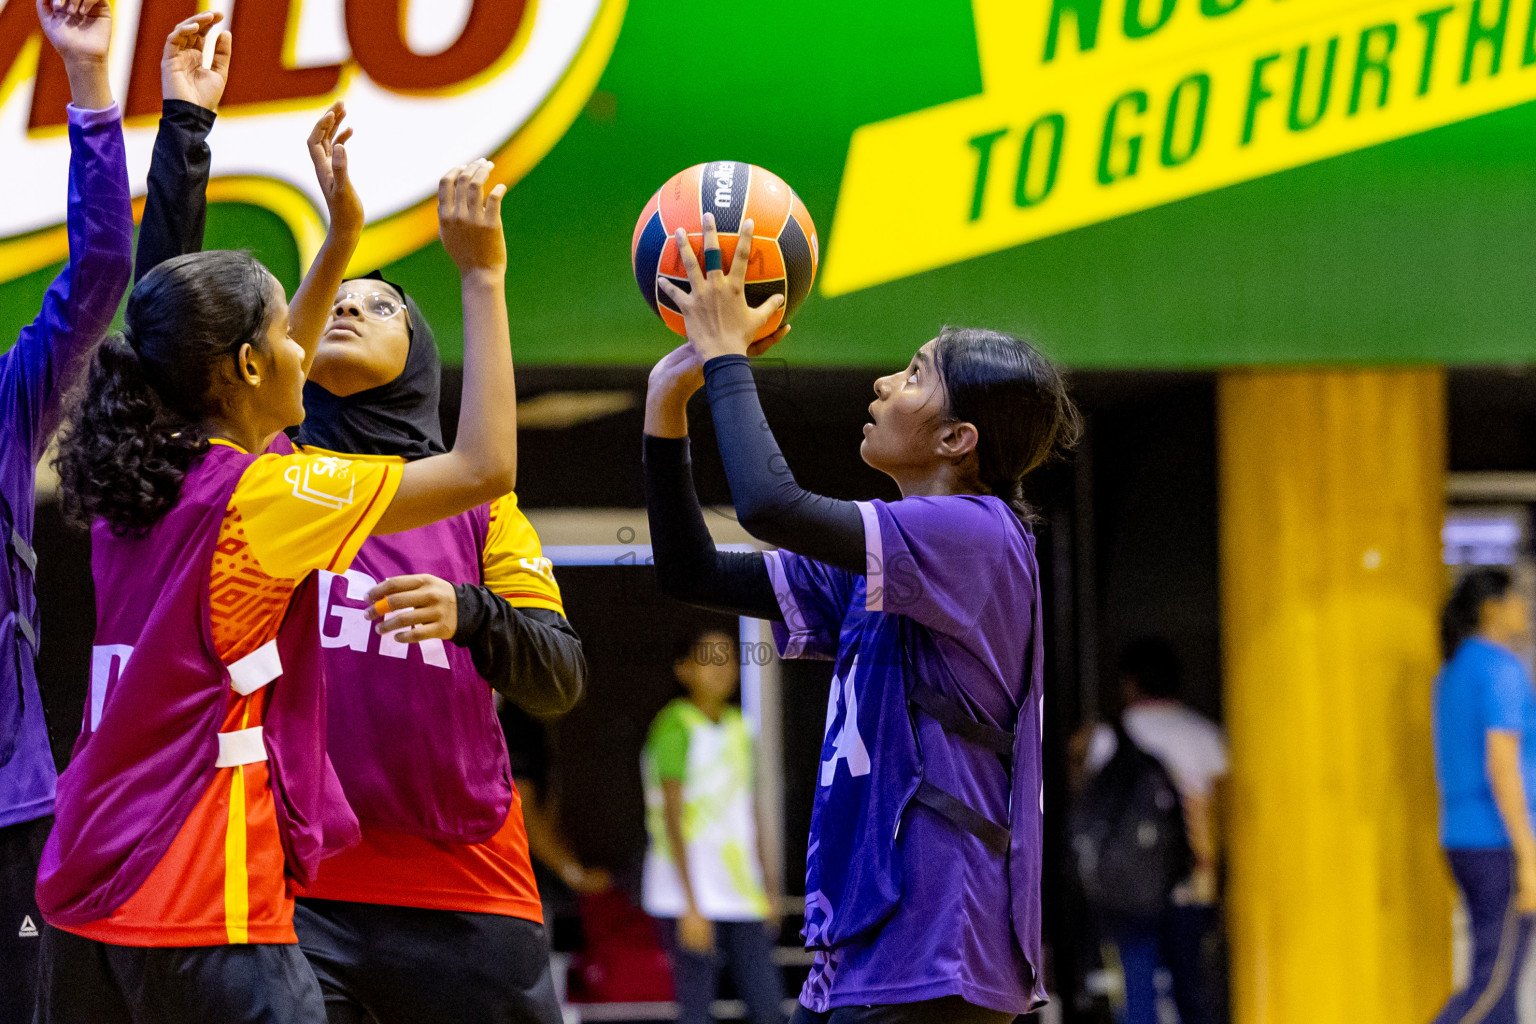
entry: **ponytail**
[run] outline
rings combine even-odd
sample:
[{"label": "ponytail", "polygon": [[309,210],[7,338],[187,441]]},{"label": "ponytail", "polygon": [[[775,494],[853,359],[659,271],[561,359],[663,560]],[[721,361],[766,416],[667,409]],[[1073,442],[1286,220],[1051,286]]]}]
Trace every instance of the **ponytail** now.
[{"label": "ponytail", "polygon": [[205,421],[219,407],[220,371],[228,371],[245,343],[263,351],[277,284],[268,271],[248,253],[212,251],[179,256],[156,267],[137,284],[128,300],[125,332],[101,344],[61,436],[53,464],[60,476],[62,505],[67,519],[85,528],[101,517],[117,535],[143,535],[179,501],[183,482],[194,461],[208,448]]},{"label": "ponytail", "polygon": [[1037,518],[1033,509],[1026,500],[1022,479],[984,483],[990,493],[1003,500],[1024,523],[1032,523]]},{"label": "ponytail", "polygon": [[199,453],[206,449],[206,440],[192,422],[168,409],[145,379],[141,362],[128,337],[110,337],[96,352],[77,411],[63,432],[54,464],[60,476],[63,508],[68,521],[86,528],[97,517],[104,518],[118,535],[146,532],[177,502],[186,473]]}]

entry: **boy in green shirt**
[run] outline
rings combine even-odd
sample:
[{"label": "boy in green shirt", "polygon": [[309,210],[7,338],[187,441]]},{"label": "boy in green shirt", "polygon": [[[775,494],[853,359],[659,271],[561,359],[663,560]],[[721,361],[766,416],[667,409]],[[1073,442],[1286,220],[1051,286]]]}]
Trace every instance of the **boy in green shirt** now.
[{"label": "boy in green shirt", "polygon": [[708,1024],[721,961],[728,965],[755,1024],[782,1024],[783,983],[772,960],[772,935],[778,927],[767,896],[754,804],[752,739],[739,708],[729,703],[740,683],[737,643],[725,633],[712,630],[691,639],[673,661],[673,670],[687,695],[668,702],[653,722],[642,755],[650,842],[643,876],[643,906],[657,920],[671,959],[681,1024]]}]

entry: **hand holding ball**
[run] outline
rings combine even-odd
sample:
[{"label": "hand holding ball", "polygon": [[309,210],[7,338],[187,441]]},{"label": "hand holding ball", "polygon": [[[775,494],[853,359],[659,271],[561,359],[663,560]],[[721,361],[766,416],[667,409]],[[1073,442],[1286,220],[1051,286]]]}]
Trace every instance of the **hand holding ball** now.
[{"label": "hand holding ball", "polygon": [[665,279],[684,292],[690,290],[688,275],[674,239],[680,228],[684,230],[699,266],[705,268],[703,216],[713,214],[723,270],[729,273],[734,263],[741,224],[750,218],[754,229],[745,278],[746,303],[754,309],[774,295],[783,295],[784,303],[757,332],[755,341],[767,337],[789,320],[811,290],[819,256],[816,229],[803,202],[779,177],[759,167],[737,161],[719,161],[693,166],[672,177],[653,196],[638,219],[632,242],[632,260],[637,282],[647,303],[675,333],[686,337],[684,319],[675,302],[657,283]]}]

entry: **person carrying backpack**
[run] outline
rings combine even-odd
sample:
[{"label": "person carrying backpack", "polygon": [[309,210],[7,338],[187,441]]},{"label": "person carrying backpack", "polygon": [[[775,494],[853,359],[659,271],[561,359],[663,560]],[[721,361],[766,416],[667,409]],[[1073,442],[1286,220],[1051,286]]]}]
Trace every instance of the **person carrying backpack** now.
[{"label": "person carrying backpack", "polygon": [[1122,652],[1118,665],[1125,712],[1114,726],[1099,724],[1091,738],[1087,759],[1092,776],[1083,788],[1071,825],[1073,852],[1087,898],[1119,956],[1125,984],[1123,1024],[1157,1024],[1156,973],[1160,966],[1169,971],[1182,1024],[1210,1024],[1218,1019],[1219,998],[1207,974],[1208,947],[1219,936],[1217,794],[1229,767],[1225,743],[1218,726],[1178,700],[1178,660],[1164,640],[1146,639],[1133,642]]}]

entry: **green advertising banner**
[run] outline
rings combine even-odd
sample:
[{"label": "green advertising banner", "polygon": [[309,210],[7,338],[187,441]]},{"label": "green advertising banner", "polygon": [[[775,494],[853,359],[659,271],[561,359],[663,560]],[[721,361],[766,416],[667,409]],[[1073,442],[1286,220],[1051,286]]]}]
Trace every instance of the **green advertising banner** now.
[{"label": "green advertising banner", "polygon": [[[1193,367],[1296,362],[1525,362],[1536,344],[1536,3],[1531,0],[807,0],[731,5],[673,0],[223,0],[235,41],[235,68],[215,132],[208,245],[251,248],[292,288],[324,229],[302,144],[308,126],[331,99],[345,97],[358,136],[349,149],[370,222],[357,266],[384,265],[418,296],[451,360],[461,346],[457,277],[434,237],[431,197],[445,167],[488,153],[508,184],[509,300],[520,363],[650,363],[676,341],[642,300],[629,264],[634,222],[654,190],[679,169],[710,160],[743,160],[772,169],[802,197],[820,231],[821,275],[780,354],[794,365],[890,366],[947,322],[1025,330],[1075,367]],[[0,328],[8,338],[31,317],[63,254],[63,79],[37,35],[31,0],[7,0],[0,9],[0,120],[8,212],[0,213]],[[141,193],[158,108],[157,41],[197,0],[118,0],[114,60],[116,92],[129,115],[130,176]]]}]

